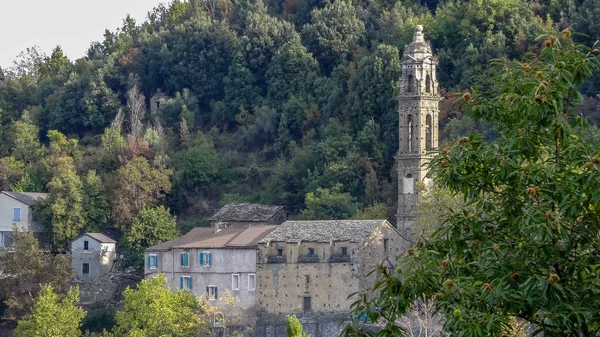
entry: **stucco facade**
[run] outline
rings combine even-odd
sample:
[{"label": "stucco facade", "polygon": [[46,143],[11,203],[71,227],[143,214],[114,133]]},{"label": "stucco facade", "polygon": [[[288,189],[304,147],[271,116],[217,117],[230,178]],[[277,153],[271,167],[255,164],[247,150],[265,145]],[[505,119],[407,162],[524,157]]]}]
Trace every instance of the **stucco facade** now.
[{"label": "stucco facade", "polygon": [[71,267],[74,272],[74,276],[77,280],[85,282],[88,281],[95,281],[111,271],[116,257],[116,242],[113,240],[99,233],[85,233],[72,241],[71,246]]},{"label": "stucco facade", "polygon": [[34,236],[41,241],[41,246],[44,247],[47,245],[47,237],[44,235],[46,231],[37,218],[37,214],[34,210],[38,200],[44,199],[47,195],[43,193],[30,193],[2,192],[0,195],[0,248],[5,248],[12,245],[13,224],[20,230],[34,232]]},{"label": "stucco facade", "polygon": [[[226,317],[243,314],[251,320],[255,317],[256,287],[256,247],[257,241],[273,230],[276,226],[254,226],[246,228],[196,228],[184,236],[168,242],[148,248],[145,253],[145,278],[153,277],[161,273],[165,275],[171,289],[186,289],[198,296],[208,296],[214,305],[228,310],[223,312]],[[230,305],[222,300],[227,292],[236,300],[232,309]]]},{"label": "stucco facade", "polygon": [[[283,224],[259,243],[257,255],[257,283],[258,289],[257,310],[268,315],[293,314],[303,316],[316,314],[329,315],[349,311],[352,301],[347,298],[352,293],[365,291],[375,283],[375,275],[366,276],[381,262],[393,265],[396,257],[408,247],[408,242],[385,220],[355,221],[289,221]],[[320,233],[310,233],[322,227],[327,229],[336,227],[342,235],[338,238],[334,235],[328,237]]]}]

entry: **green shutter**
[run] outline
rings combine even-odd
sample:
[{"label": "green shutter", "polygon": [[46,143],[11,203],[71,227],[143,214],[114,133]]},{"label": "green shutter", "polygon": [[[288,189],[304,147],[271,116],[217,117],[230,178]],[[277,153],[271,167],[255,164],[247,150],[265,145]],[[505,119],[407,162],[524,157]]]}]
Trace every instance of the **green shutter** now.
[{"label": "green shutter", "polygon": [[180,289],[183,290],[184,288],[184,282],[183,277],[180,277]]},{"label": "green shutter", "polygon": [[155,264],[155,266],[158,270],[159,265],[159,261],[158,256],[154,256]]},{"label": "green shutter", "polygon": [[193,285],[192,277],[189,277],[188,280],[188,287],[190,290],[191,292],[192,288],[192,283]]},{"label": "green shutter", "polygon": [[199,254],[199,263],[200,265],[204,265],[204,254],[205,253],[201,252]]},{"label": "green shutter", "polygon": [[180,265],[183,266],[184,266],[184,258],[182,253],[180,256]]},{"label": "green shutter", "polygon": [[151,265],[151,256],[147,256],[147,269],[150,269]]},{"label": "green shutter", "polygon": [[189,254],[187,253],[185,253],[185,258],[184,256],[185,262],[185,266],[189,266]]},{"label": "green shutter", "polygon": [[211,263],[211,253],[207,253],[207,261],[208,259],[207,263],[210,267]]}]

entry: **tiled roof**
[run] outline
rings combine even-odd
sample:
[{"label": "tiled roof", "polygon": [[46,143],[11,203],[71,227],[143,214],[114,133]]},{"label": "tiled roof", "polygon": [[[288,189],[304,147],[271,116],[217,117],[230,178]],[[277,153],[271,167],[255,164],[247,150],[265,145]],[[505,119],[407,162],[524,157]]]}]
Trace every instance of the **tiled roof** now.
[{"label": "tiled roof", "polygon": [[2,193],[11,197],[29,206],[31,206],[35,205],[37,201],[45,199],[48,195],[48,193],[21,192],[15,192],[3,191]]},{"label": "tiled roof", "polygon": [[388,222],[385,220],[318,220],[314,221],[287,221],[280,225],[273,231],[261,240],[260,243],[277,242],[300,242],[304,241],[313,242],[324,242],[343,241],[360,242],[370,234],[376,228],[382,224]]},{"label": "tiled roof", "polygon": [[267,221],[273,217],[278,212],[284,208],[283,206],[242,203],[232,203],[224,206],[208,220],[215,221],[235,221],[254,222]]},{"label": "tiled roof", "polygon": [[261,240],[277,226],[253,226],[244,228],[224,228],[215,233],[213,227],[198,227],[193,229],[184,236],[148,248],[147,251],[167,251],[174,248],[236,248],[255,247],[260,239]]}]

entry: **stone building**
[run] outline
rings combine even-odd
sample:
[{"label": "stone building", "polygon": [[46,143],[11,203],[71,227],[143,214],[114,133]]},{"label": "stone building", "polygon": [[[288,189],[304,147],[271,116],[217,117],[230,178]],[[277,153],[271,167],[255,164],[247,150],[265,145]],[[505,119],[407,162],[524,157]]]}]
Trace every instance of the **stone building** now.
[{"label": "stone building", "polygon": [[348,313],[352,300],[348,300],[349,294],[365,291],[374,285],[375,275],[366,276],[382,262],[391,266],[395,265],[395,258],[408,247],[408,243],[387,220],[318,220],[316,221],[287,221],[263,238],[258,244],[257,265],[257,308],[265,317],[283,314],[295,314],[301,317],[312,316],[330,316],[336,313]]},{"label": "stone building", "polygon": [[71,266],[74,272],[74,276],[77,280],[86,282],[99,280],[102,276],[107,274],[112,271],[113,266],[116,259],[116,241],[106,235],[99,233],[85,233],[71,241]]},{"label": "stone building", "polygon": [[33,232],[34,236],[38,239],[42,248],[49,248],[49,241],[46,228],[38,221],[38,216],[36,209],[38,202],[46,198],[48,194],[44,193],[12,192],[4,191],[0,194],[0,248],[10,248],[13,244],[13,224],[21,231],[28,231]]},{"label": "stone building", "polygon": [[416,206],[419,201],[419,189],[418,182],[424,182],[426,186],[429,185],[426,166],[433,156],[433,152],[438,146],[438,121],[440,96],[436,74],[437,57],[433,56],[431,46],[424,38],[422,26],[418,25],[415,29],[413,40],[405,49],[401,60],[402,76],[400,80],[399,97],[399,149],[397,157],[398,175],[398,195],[397,228],[404,237],[412,241],[415,233],[413,226],[416,215]]},{"label": "stone building", "polygon": [[282,206],[245,203],[231,203],[224,206],[211,217],[209,219],[213,227],[217,224],[221,227],[244,227],[260,225],[279,225],[287,219],[287,214],[285,208]]},{"label": "stone building", "polygon": [[[230,228],[221,228],[217,227],[212,228],[206,227],[195,228],[185,235],[174,240],[150,247],[145,251],[145,278],[152,277],[159,273],[165,274],[169,286],[173,289],[188,289],[197,296],[207,295],[217,307],[227,305],[220,300],[226,291],[240,300],[234,305],[238,308],[245,307],[249,309],[244,313],[251,319],[254,315],[254,308],[256,292],[256,250],[258,241],[274,230],[277,226],[258,226]],[[237,315],[243,312],[228,312],[224,315]]]}]

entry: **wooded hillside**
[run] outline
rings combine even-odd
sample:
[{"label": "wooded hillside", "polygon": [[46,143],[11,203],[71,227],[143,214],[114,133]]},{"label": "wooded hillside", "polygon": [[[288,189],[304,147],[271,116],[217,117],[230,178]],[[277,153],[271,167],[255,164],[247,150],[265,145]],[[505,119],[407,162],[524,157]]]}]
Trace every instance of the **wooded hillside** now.
[{"label": "wooded hillside", "polygon": [[[463,116],[450,93],[491,86],[491,58],[525,59],[543,47],[537,35],[572,28],[578,41],[588,45],[600,36],[600,3],[596,0],[475,0],[467,1],[403,0],[344,1],[312,0],[188,0],[154,8],[142,24],[125,17],[122,28],[106,32],[102,41],[92,43],[85,58],[69,61],[58,47],[47,57],[33,47],[18,58],[13,68],[0,69],[0,189],[13,191],[50,192],[42,216],[52,227],[53,239],[59,247],[84,230],[100,230],[108,223],[134,240],[143,240],[143,224],[169,224],[169,212],[176,217],[180,232],[199,225],[221,205],[234,200],[286,205],[291,215],[306,218],[393,218],[396,203],[396,178],[394,158],[398,142],[396,91],[402,47],[411,41],[414,26],[421,23],[439,61],[438,76],[445,95],[440,118],[442,142],[473,132],[481,132],[493,139],[493,126]],[[600,123],[600,73],[585,85],[586,101],[579,109],[595,124]],[[172,238],[173,232],[151,234],[160,239]],[[596,132],[590,132],[590,142],[600,139]],[[131,247],[146,246],[153,242],[138,242]]]}]

